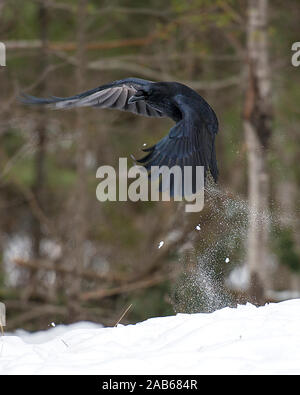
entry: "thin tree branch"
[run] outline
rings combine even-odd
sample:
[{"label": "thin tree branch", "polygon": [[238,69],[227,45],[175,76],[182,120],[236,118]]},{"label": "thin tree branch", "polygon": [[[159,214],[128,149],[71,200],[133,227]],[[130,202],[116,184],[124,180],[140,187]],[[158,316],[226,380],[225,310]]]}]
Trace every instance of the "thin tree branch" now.
[{"label": "thin tree branch", "polygon": [[80,295],[80,300],[84,301],[95,300],[104,299],[102,298],[113,296],[130,292],[151,287],[171,279],[173,279],[178,275],[173,273],[172,274],[162,275],[143,280],[132,283],[122,285],[118,287],[108,288],[103,288],[95,291],[85,292]]},{"label": "thin tree branch", "polygon": [[[102,59],[100,60],[94,61],[87,64],[86,68],[93,70],[120,70],[129,72],[137,75],[141,75],[148,78],[159,81],[164,80],[172,81],[176,80],[182,83],[187,85],[196,90],[217,90],[226,88],[240,84],[244,77],[245,72],[243,71],[241,74],[218,80],[210,81],[193,81],[181,80],[176,77],[165,72],[160,71],[149,68],[149,67],[138,64],[132,62],[122,61],[114,59]],[[60,53],[58,56],[64,59],[69,61],[73,65],[77,66],[76,59],[72,57],[68,57],[64,54]]]},{"label": "thin tree branch", "polygon": [[[91,11],[87,10],[87,14],[96,15],[101,15],[109,13],[120,13],[138,15],[144,15],[162,18],[169,18],[172,12],[163,10],[141,7],[137,7],[133,8],[134,7],[114,6],[108,6],[101,8],[93,8]],[[44,0],[45,6],[55,9],[60,10],[76,13],[77,9],[75,5],[74,6],[70,4],[48,0]],[[41,0],[34,0],[38,2]]]},{"label": "thin tree branch", "polygon": [[[119,48],[123,47],[138,46],[144,46],[150,44],[153,40],[155,35],[150,35],[150,36],[139,38],[117,39],[104,42],[90,42],[85,45],[85,50],[98,50]],[[9,40],[4,42],[8,51],[15,50],[28,50],[39,49],[43,46],[41,40]],[[77,48],[77,42],[48,42],[48,51],[75,51]]]},{"label": "thin tree branch", "polygon": [[64,316],[65,315],[67,311],[66,307],[61,306],[47,305],[43,304],[41,305],[23,313],[8,321],[7,326],[7,330],[15,329],[21,326],[25,323],[41,317],[41,316],[48,315],[60,315]]},{"label": "thin tree branch", "polygon": [[26,260],[18,258],[15,258],[14,261],[15,264],[22,267],[43,270],[48,271],[52,271],[69,275],[77,277],[79,276],[89,280],[94,280],[103,281],[104,280],[112,282],[123,282],[127,280],[123,277],[117,276],[113,274],[107,273],[101,273],[90,270],[84,269],[78,272],[74,272],[72,268],[61,265],[60,266],[55,263],[48,260],[43,259],[35,260]]}]

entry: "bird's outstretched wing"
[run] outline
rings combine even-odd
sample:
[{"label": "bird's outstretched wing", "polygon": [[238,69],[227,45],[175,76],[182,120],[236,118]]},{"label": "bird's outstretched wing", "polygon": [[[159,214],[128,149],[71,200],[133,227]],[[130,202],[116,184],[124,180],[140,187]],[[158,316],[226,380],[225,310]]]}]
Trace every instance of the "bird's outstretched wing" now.
[{"label": "bird's outstretched wing", "polygon": [[135,78],[129,78],[117,81],[116,81],[76,95],[71,97],[64,98],[52,96],[48,98],[39,98],[32,96],[23,94],[19,100],[25,104],[46,105],[56,109],[64,109],[87,106],[105,108],[122,110],[145,116],[154,117],[161,117],[165,115],[163,113],[153,108],[148,104],[143,101],[128,103],[128,101],[138,90],[152,82],[146,80]]},{"label": "bird's outstretched wing", "polygon": [[[134,160],[142,165],[150,172],[152,166],[166,166],[170,168],[176,165],[179,166],[184,174],[184,166],[192,166],[192,193],[197,192],[196,187],[196,166],[204,166],[204,178],[209,170],[215,181],[217,181],[218,173],[215,148],[215,136],[218,130],[218,121],[213,111],[209,107],[200,113],[195,111],[186,101],[186,99],[181,96],[177,98],[178,105],[183,115],[182,119],[175,124],[171,129],[168,135],[166,136],[153,146],[142,150],[147,153],[143,158]],[[170,190],[172,195],[174,191],[174,184],[171,183]]]}]

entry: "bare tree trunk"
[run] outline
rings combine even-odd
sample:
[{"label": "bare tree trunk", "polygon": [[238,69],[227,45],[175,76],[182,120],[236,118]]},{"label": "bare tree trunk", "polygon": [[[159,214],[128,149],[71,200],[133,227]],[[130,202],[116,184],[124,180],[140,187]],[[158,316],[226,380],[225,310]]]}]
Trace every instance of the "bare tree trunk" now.
[{"label": "bare tree trunk", "polygon": [[272,117],[271,102],[271,80],[268,56],[267,18],[268,14],[268,0],[248,0],[247,52],[248,68],[248,84],[246,94],[244,110],[244,126],[248,155],[248,171],[249,223],[247,254],[247,259],[251,276],[251,280],[249,292],[253,303],[261,304],[265,302],[265,292],[268,285],[268,260],[269,256],[268,247],[268,241],[269,225],[267,219],[263,217],[268,212],[269,182],[269,176],[266,163],[267,150],[271,133],[271,121]]},{"label": "bare tree trunk", "polygon": [[[87,141],[84,122],[83,124],[82,112],[78,108],[76,119],[76,135],[77,139],[76,144],[77,149],[76,154],[77,181],[71,205],[72,220],[71,224],[70,235],[71,242],[68,255],[69,264],[73,269],[74,272],[79,274],[78,278],[71,277],[68,288],[68,304],[69,320],[72,321],[78,319],[80,304],[79,298],[81,289],[81,278],[80,274],[84,267],[84,260],[85,256],[84,249],[84,243],[86,239],[87,231],[87,221],[86,217],[87,211],[87,178],[85,160]],[[85,27],[87,0],[80,0],[78,4],[77,29],[77,60],[76,79],[78,92],[84,90],[85,50]]]},{"label": "bare tree trunk", "polygon": [[[33,192],[40,207],[43,207],[43,193],[45,181],[46,140],[47,114],[45,109],[40,109],[37,130],[37,146],[35,156],[35,160]],[[42,75],[45,71],[48,65],[48,15],[47,8],[43,0],[41,0],[37,12],[38,24],[42,46],[39,55],[40,74]],[[32,248],[33,258],[37,260],[41,257],[41,247],[42,235],[43,237],[40,221],[33,215],[32,222]],[[38,270],[30,270],[28,288],[25,289],[23,296],[27,300],[31,295],[36,293],[38,285]],[[44,97],[47,89],[47,84],[45,79],[43,79],[39,87],[39,93],[41,97]]]},{"label": "bare tree trunk", "polygon": [[[293,181],[288,175],[285,179],[278,181],[276,188],[276,201],[279,205],[278,218],[281,228],[285,232],[291,231],[291,242],[295,244],[295,249],[299,255],[299,246],[297,251],[297,245],[300,246],[300,233],[299,222],[296,214],[297,212],[298,189],[294,179]],[[283,288],[298,292],[300,291],[300,275],[287,265],[279,264],[276,268],[276,275],[274,279],[274,285],[273,289],[281,289]],[[290,168],[292,167],[295,159],[289,156],[282,155],[282,159],[287,163]]]}]

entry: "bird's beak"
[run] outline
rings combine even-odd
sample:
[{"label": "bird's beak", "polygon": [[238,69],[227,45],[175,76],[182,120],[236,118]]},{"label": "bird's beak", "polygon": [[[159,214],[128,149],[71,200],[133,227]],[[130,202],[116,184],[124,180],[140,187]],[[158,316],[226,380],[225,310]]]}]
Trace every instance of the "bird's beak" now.
[{"label": "bird's beak", "polygon": [[134,95],[129,98],[128,103],[129,104],[130,104],[143,100],[145,100],[145,96],[141,93],[138,93]]}]

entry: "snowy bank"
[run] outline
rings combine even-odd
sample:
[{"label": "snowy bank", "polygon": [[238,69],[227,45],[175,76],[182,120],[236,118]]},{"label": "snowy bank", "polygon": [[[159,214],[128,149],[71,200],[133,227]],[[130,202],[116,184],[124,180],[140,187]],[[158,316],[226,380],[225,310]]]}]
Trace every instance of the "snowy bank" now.
[{"label": "snowy bank", "polygon": [[141,323],[113,328],[105,328],[89,323],[80,323],[68,326],[58,326],[43,332],[30,334],[19,331],[13,335],[0,337],[0,374],[154,374],[300,374],[300,300],[296,299],[257,308],[252,305],[240,306],[236,309],[227,308],[208,314],[178,314],[174,316],[149,319]]}]

